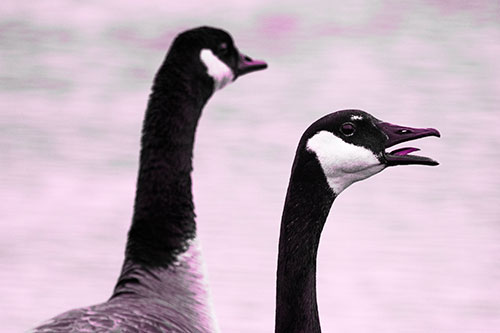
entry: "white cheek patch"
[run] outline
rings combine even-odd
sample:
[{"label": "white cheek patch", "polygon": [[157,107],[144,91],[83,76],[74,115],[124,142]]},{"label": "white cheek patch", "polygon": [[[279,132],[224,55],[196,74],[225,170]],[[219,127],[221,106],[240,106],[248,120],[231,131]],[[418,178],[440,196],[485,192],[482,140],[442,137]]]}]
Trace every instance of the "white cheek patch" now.
[{"label": "white cheek patch", "polygon": [[202,49],[200,53],[200,58],[201,60],[207,68],[207,73],[211,76],[214,81],[214,92],[221,89],[234,80],[234,74],[232,70],[223,62],[216,56],[213,53],[210,49]]},{"label": "white cheek patch", "polygon": [[365,179],[383,170],[385,167],[371,150],[344,141],[330,132],[326,131],[320,131],[308,140],[307,145],[307,149],[315,153],[330,186],[337,195],[354,182]]}]

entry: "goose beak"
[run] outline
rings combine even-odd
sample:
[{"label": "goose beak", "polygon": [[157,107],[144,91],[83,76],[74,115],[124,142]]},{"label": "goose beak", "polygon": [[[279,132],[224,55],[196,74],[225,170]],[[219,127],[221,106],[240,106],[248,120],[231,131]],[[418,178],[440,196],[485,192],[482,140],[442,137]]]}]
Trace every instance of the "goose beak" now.
[{"label": "goose beak", "polygon": [[263,61],[259,60],[254,60],[251,58],[241,53],[240,52],[237,67],[237,73],[236,77],[250,73],[256,71],[262,70],[267,68],[267,63]]},{"label": "goose beak", "polygon": [[[433,128],[414,128],[391,124],[384,122],[380,122],[375,125],[386,135],[387,139],[385,144],[385,148],[388,148],[402,142],[410,141],[429,136],[441,137],[439,131]],[[384,161],[387,166],[405,165],[416,164],[434,166],[440,164],[436,161],[427,157],[414,155],[410,155],[410,153],[421,150],[413,147],[406,147],[394,150],[388,153],[384,151],[383,156]]]}]

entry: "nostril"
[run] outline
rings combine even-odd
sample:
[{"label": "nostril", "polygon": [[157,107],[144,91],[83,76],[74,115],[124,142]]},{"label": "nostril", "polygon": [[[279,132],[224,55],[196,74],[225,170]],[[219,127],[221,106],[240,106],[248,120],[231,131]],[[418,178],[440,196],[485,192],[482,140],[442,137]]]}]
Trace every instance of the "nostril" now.
[{"label": "nostril", "polygon": [[250,57],[246,56],[244,56],[244,59],[247,61],[252,61],[252,59]]},{"label": "nostril", "polygon": [[399,134],[407,134],[412,133],[412,131],[408,129],[399,129],[401,130],[397,130],[396,133]]}]

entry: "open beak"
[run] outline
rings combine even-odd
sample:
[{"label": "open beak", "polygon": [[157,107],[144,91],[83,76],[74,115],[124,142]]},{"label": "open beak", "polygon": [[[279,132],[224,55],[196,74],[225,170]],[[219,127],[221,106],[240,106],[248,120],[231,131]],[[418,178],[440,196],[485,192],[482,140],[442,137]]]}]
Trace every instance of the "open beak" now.
[{"label": "open beak", "polygon": [[[417,139],[429,136],[441,137],[439,131],[433,128],[414,128],[396,125],[385,122],[380,122],[375,125],[387,136],[387,140],[385,144],[385,148],[388,148],[397,144],[400,143]],[[383,157],[387,166],[405,165],[414,164],[427,165],[434,166],[440,164],[436,161],[427,157],[414,155],[410,155],[410,153],[421,150],[413,147],[406,147],[394,150],[390,152],[384,152]]]},{"label": "open beak", "polygon": [[237,73],[236,77],[249,73],[260,70],[266,69],[268,65],[267,64],[266,62],[259,60],[254,60],[251,58],[241,53],[240,52],[237,67]]}]

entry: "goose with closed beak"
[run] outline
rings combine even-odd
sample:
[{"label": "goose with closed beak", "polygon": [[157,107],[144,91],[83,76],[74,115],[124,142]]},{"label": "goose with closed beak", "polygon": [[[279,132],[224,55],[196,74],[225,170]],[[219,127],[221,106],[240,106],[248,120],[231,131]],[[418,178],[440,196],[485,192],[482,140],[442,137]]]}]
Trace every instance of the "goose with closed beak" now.
[{"label": "goose with closed beak", "polygon": [[196,238],[196,228],[191,186],[192,156],[196,129],[203,107],[212,94],[243,75],[267,68],[266,62],[254,60],[239,52],[228,33],[219,29],[208,27],[201,27],[183,32],[175,38],[165,59],[155,77],[143,124],[139,170],[132,224],[128,234],[124,263],[112,296],[107,302],[83,308],[72,310],[57,316],[32,331],[38,332],[213,332],[218,330],[208,303],[208,292],[201,267],[200,251]]}]

